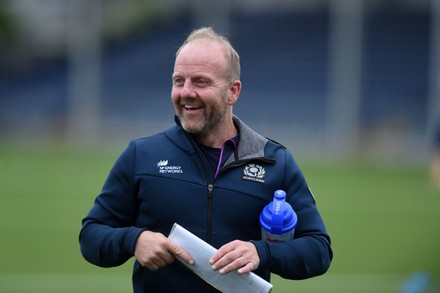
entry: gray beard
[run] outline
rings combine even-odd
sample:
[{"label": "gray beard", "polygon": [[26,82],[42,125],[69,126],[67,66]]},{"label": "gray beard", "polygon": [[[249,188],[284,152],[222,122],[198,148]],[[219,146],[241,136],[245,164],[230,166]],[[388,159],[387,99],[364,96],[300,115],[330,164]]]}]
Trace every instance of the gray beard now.
[{"label": "gray beard", "polygon": [[206,120],[202,123],[194,127],[189,128],[185,125],[183,117],[179,115],[180,120],[182,124],[183,129],[187,132],[194,136],[196,138],[201,138],[205,137],[217,127],[220,123],[224,121],[226,114],[226,107],[222,113],[218,113],[214,115],[209,115]]}]

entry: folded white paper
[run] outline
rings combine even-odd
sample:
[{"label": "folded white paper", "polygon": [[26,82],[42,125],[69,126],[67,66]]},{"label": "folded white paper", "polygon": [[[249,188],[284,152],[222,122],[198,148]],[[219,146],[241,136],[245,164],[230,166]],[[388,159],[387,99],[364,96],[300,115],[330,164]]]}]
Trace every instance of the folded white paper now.
[{"label": "folded white paper", "polygon": [[209,260],[216,251],[216,249],[181,226],[175,223],[168,237],[171,240],[182,247],[185,251],[189,253],[195,262],[195,265],[189,265],[178,257],[177,259],[201,278],[214,287],[224,293],[266,293],[271,292],[273,286],[268,282],[254,273],[250,273],[242,275],[235,271],[229,273],[225,275],[221,275],[217,272],[212,270]]}]

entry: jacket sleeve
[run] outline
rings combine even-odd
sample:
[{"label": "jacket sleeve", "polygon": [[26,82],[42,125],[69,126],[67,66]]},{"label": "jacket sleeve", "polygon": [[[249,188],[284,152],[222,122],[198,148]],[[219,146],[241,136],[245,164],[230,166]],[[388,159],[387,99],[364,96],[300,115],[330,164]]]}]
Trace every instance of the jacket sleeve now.
[{"label": "jacket sleeve", "polygon": [[[281,188],[285,190],[287,194],[287,199],[298,216],[298,221],[293,240],[289,241],[269,243],[261,240],[252,242],[256,245],[260,258],[260,268],[264,267],[271,272],[288,279],[305,279],[323,274],[328,270],[333,256],[330,239],[323,221],[316,206],[315,200],[309,188],[301,171],[291,155],[285,148],[284,161],[285,163],[283,181]],[[277,159],[283,161],[280,155]]]},{"label": "jacket sleeve", "polygon": [[118,159],[112,168],[108,177],[105,182],[101,192],[97,197],[92,208],[82,222],[82,228],[79,237],[81,252],[84,258],[88,261],[96,265],[104,267],[108,267],[121,265],[134,255],[134,251],[137,238],[144,229],[138,228],[133,226],[137,208],[135,204],[136,202],[136,189],[134,177],[134,167],[135,145],[132,141],[127,148]]}]

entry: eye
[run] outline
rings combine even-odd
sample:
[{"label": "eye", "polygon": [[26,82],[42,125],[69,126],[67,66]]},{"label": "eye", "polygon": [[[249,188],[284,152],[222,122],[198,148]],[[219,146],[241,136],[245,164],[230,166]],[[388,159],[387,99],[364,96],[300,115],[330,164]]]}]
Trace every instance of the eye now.
[{"label": "eye", "polygon": [[199,78],[194,80],[194,84],[199,87],[205,87],[209,85],[210,84],[209,80],[208,80],[204,78]]},{"label": "eye", "polygon": [[176,86],[183,86],[185,81],[184,80],[183,78],[177,77],[175,78],[173,78],[173,85]]}]

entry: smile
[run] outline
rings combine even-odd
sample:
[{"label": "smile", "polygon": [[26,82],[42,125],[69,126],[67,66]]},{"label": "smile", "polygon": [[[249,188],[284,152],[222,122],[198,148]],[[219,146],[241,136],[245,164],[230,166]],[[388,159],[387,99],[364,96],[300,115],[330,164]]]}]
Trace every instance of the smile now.
[{"label": "smile", "polygon": [[197,110],[202,108],[201,106],[187,105],[183,105],[183,106],[185,110],[190,111]]}]

